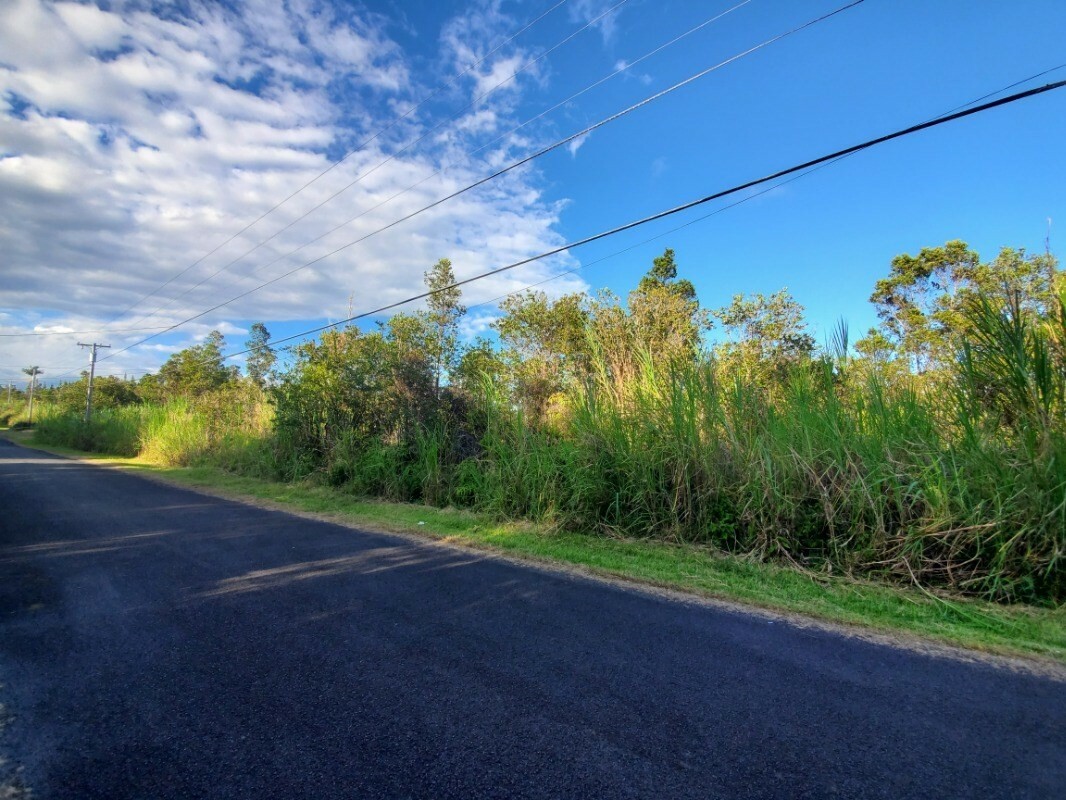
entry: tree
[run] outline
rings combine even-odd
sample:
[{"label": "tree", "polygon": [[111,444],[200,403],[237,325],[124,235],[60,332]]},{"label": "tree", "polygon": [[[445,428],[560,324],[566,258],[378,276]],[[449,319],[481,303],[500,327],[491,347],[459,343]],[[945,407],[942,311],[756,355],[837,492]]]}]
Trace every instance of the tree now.
[{"label": "tree", "polygon": [[425,327],[419,316],[398,314],[379,330],[363,334],[356,327],[324,333],[320,342],[308,342],[296,349],[295,360],[272,389],[276,410],[275,425],[281,434],[296,445],[296,452],[304,453],[304,463],[294,467],[294,475],[319,466],[321,462],[355,457],[374,441],[391,445],[414,442],[416,430],[434,413],[432,374],[417,337],[410,337],[411,332]]},{"label": "tree", "polygon": [[568,381],[584,374],[587,368],[588,356],[588,341],[586,327],[588,317],[583,295],[575,293],[550,301],[544,292],[530,290],[507,297],[499,306],[505,315],[492,324],[507,349],[506,355],[515,383],[515,391],[530,420],[541,421],[553,396],[561,392]]},{"label": "tree", "polygon": [[453,386],[469,395],[476,395],[481,389],[483,381],[488,380],[494,385],[498,385],[504,377],[507,367],[494,348],[492,342],[484,338],[480,338],[471,345],[465,348],[451,377]]},{"label": "tree", "polygon": [[910,362],[915,371],[922,373],[934,362],[943,357],[947,338],[954,323],[951,300],[972,277],[979,264],[979,256],[963,241],[953,240],[940,247],[922,249],[917,256],[902,254],[893,258],[889,276],[878,281],[870,298],[877,308],[877,313],[886,336]]},{"label": "tree", "polygon": [[1001,311],[1010,312],[1015,304],[1022,313],[1046,315],[1055,307],[1057,286],[1059,275],[1057,259],[1052,254],[1027,255],[1024,248],[1013,249],[1004,247],[993,261],[979,265],[972,275],[972,284],[965,287],[960,291],[956,308],[965,327],[972,324],[970,315],[965,313],[971,306],[977,293],[983,294]]},{"label": "tree", "polygon": [[387,349],[384,354],[385,361],[383,365],[391,377],[390,395],[400,419],[399,435],[406,438],[418,426],[426,423],[435,415],[438,393],[435,381],[437,377],[437,331],[427,314],[400,314],[393,315],[385,326]]},{"label": "tree", "polygon": [[590,353],[588,368],[589,376],[608,381],[619,387],[627,383],[637,372],[642,362],[641,355],[642,346],[636,342],[633,319],[616,294],[608,289],[602,289],[586,302],[587,314],[586,327]]},{"label": "tree", "polygon": [[460,321],[467,309],[460,303],[461,288],[452,286],[456,280],[450,259],[442,258],[429,270],[424,273],[425,284],[432,293],[427,300],[428,310],[424,315],[431,327],[433,334],[430,344],[430,356],[434,369],[434,386],[435,394],[439,399],[442,374],[451,371],[456,363],[458,347],[458,330]]},{"label": "tree", "polygon": [[710,328],[710,321],[706,312],[701,311],[694,286],[688,279],[679,279],[674,251],[667,247],[662,255],[654,259],[652,267],[629,296],[629,307],[635,344],[647,350],[653,357],[666,361],[692,361],[698,352],[702,330]]},{"label": "tree", "polygon": [[163,364],[155,378],[163,400],[178,396],[196,397],[218,388],[236,379],[239,373],[236,367],[225,367],[223,352],[225,345],[224,335],[216,330],[210,333],[203,344],[186,348],[173,355]]},{"label": "tree", "polygon": [[[118,376],[96,376],[94,384],[93,407],[99,409],[112,409],[124,406],[139,404],[141,399],[136,390],[134,384],[119,377]],[[76,412],[84,409],[85,401],[88,385],[88,371],[83,371],[77,381],[67,382],[54,387],[48,400],[68,412]]]},{"label": "tree", "polygon": [[884,363],[890,360],[895,350],[892,342],[884,336],[882,332],[875,328],[869,328],[865,337],[856,342],[855,349],[862,356],[876,363]]},{"label": "tree", "polygon": [[244,346],[249,351],[246,363],[246,368],[248,376],[258,387],[263,388],[269,373],[276,361],[276,355],[269,345],[270,333],[263,322],[255,322],[250,329],[250,335]]},{"label": "tree", "polygon": [[790,366],[809,359],[814,347],[814,340],[807,330],[803,306],[794,299],[785,288],[771,295],[756,294],[748,297],[741,294],[735,295],[729,305],[711,312],[737,340],[720,345],[719,352],[723,359],[750,370],[757,370],[767,366],[780,375]]},{"label": "tree", "polygon": [[1044,313],[1052,297],[1057,273],[1057,262],[1051,254],[1028,256],[1023,249],[1003,248],[993,262],[981,263],[979,255],[963,241],[953,239],[942,246],[921,249],[917,256],[902,254],[893,258],[889,276],[878,281],[870,300],[876,305],[883,335],[908,362],[911,368],[920,373],[954,358],[962,338],[973,332],[971,319],[965,309],[979,294],[997,308],[1005,309],[1016,301],[1026,313]]}]

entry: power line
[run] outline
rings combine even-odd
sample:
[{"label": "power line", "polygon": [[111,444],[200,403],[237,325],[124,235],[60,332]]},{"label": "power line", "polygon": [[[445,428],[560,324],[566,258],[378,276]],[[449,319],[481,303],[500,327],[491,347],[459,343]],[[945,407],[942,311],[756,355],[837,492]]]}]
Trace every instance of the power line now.
[{"label": "power line", "polygon": [[[670,40],[624,65],[484,144],[466,153],[466,157],[473,156],[492,146],[546,115],[569,103],[593,89],[747,4],[753,0],[743,1],[709,18]],[[216,271],[168,302],[163,304],[137,320],[149,319],[165,307],[181,299],[240,261],[307,216],[330,201],[375,170],[423,139],[437,129],[434,128],[405,147],[303,215],[297,218],[268,238],[221,267]],[[263,270],[318,242],[366,215],[388,204],[443,172],[455,163],[442,166],[414,183],[290,251],[282,254],[252,271],[247,277],[251,277]],[[234,280],[227,285],[234,285]]]},{"label": "power line", "polygon": [[[836,160],[883,143],[1060,88],[1066,85],[1066,81],[1058,81],[908,127],[814,159],[700,198],[558,247],[504,266],[493,269],[434,290],[429,290],[332,323],[314,328],[277,340],[274,345],[317,333],[364,318],[374,316],[401,306],[511,270],[543,259],[647,224],[759,185]],[[251,352],[246,349],[225,357],[231,358]]]},{"label": "power line", "polygon": [[[722,212],[763,194],[777,187],[771,187],[762,191],[703,216],[702,216],[624,249],[545,279],[487,301],[481,302],[468,307],[478,307],[490,304],[520,291],[535,287],[625,253]],[[53,331],[39,331],[19,333],[1,333],[0,337],[31,337],[42,336],[92,334],[108,332],[118,333],[152,331],[164,331],[165,326],[145,328],[132,328],[111,330]],[[1066,68],[1065,62],[1011,83],[952,109],[941,116],[969,107],[987,98],[996,96],[1012,88],[1029,82],[1043,76]],[[623,68],[612,73],[577,93],[581,94],[608,79],[636,65],[656,52],[703,27],[719,17],[715,17],[702,23],[652,51],[629,63]],[[528,124],[538,118],[573,99],[576,95],[572,96],[521,124],[518,128]],[[813,169],[776,185],[783,185],[813,172]],[[53,370],[73,370],[79,367],[49,367]],[[722,13],[728,13],[744,4],[744,2]],[[828,163],[815,168],[820,169],[830,164]],[[504,136],[514,132],[517,128],[507,132]],[[503,137],[497,137],[489,146]],[[144,370],[139,370],[139,372],[151,372]],[[0,365],[1,368],[8,365]]]},{"label": "power line", "polygon": [[[782,185],[830,164],[879,144],[1034,96],[1066,86],[1066,81],[1058,81],[961,111],[948,114],[838,151],[698,199],[553,249],[532,257],[476,275],[437,290],[424,292],[390,304],[277,340],[274,344],[292,341],[367,317],[374,316],[388,310],[522,266],[667,217],[729,195],[791,175],[795,177],[776,185]],[[589,263],[586,267],[624,253],[747,201],[776,187],[772,186],[756,194],[697,218],[675,228]],[[556,275],[527,287],[536,286],[578,270],[574,269]],[[224,356],[228,359],[249,353],[249,348]],[[1048,70],[1037,75],[1042,75],[1054,70]],[[1002,89],[990,94],[1001,93]],[[1024,82],[1030,78],[1011,85]]]},{"label": "power line", "polygon": [[[447,289],[487,277],[558,253],[684,210],[716,198],[752,187],[798,171],[808,170],[776,185],[782,185],[874,145],[915,132],[1061,87],[1066,84],[1065,80],[1017,94],[959,113],[946,114],[921,124],[869,141],[725,191],[597,235],[453,284]],[[584,265],[587,267],[624,253],[733,207],[775,188],[774,186],[658,235]],[[433,292],[428,292],[407,299],[387,307],[364,313],[288,337],[279,341],[288,341],[379,313],[384,310],[430,296]],[[993,96],[1013,87],[1062,68],[1064,64],[1041,72],[978,98]],[[528,289],[581,269],[575,267],[523,288]],[[511,292],[497,298],[474,305],[484,305],[516,292]],[[242,350],[225,357],[230,358],[245,354],[249,350]],[[965,108],[974,104],[976,99],[958,108]]]},{"label": "power line", "polygon": [[[613,252],[522,287],[487,300],[465,306],[469,309],[495,304],[504,299],[594,266],[632,251],[743,204],[854,155],[860,151],[854,151],[822,163],[743,198],[655,235]],[[952,109],[932,119],[938,119],[960,109],[965,109],[987,98],[995,96],[1005,91],[1066,67],[1064,63],[1017,81]]]},{"label": "power line", "polygon": [[[142,368],[132,369],[114,368],[108,371],[97,368],[96,373],[96,379],[107,378],[120,378],[124,375],[133,376],[153,374],[154,370]],[[21,380],[26,377],[17,373],[0,374],[0,384]],[[78,379],[71,381],[75,383],[83,379],[88,371],[87,365],[83,364],[74,369],[80,370],[83,374]],[[57,381],[71,373],[64,373],[50,376],[49,381]],[[51,370],[62,369],[58,367],[49,367],[47,365],[41,368],[47,372]],[[63,384],[53,384],[54,386]]]},{"label": "power line", "polygon": [[[486,97],[521,74],[551,53],[625,4],[629,0],[619,0],[615,4],[577,29],[562,40],[527,62],[509,76],[488,89],[450,117],[439,122],[421,135],[384,159],[372,168],[360,174],[352,181],[303,213],[235,259],[224,265],[211,275],[202,280],[170,302],[181,298],[213,278],[333,200],[344,192],[428,137],[443,126],[456,119]],[[149,313],[141,317],[137,321],[151,317],[169,303],[165,303]],[[215,249],[212,253],[236,238],[237,234]],[[206,255],[180,274],[184,274],[195,265],[203,261]],[[478,64],[483,62],[486,55]]]},{"label": "power line", "polygon": [[967,107],[999,94],[1003,92],[1029,82],[1043,76],[1062,69],[1066,66],[1066,62],[1050,68],[1049,68],[1023,79],[1014,82],[995,91],[986,94],[970,102],[954,108],[945,113],[949,114]]},{"label": "power line", "polygon": [[[752,194],[674,227],[628,246],[543,279],[487,300],[465,306],[467,310],[495,304],[502,300],[580,271],[585,271],[594,266],[632,251],[755,199],[796,180],[800,179],[854,154],[852,153],[829,162],[824,163],[772,185]],[[344,324],[348,320],[341,320],[337,325]]]},{"label": "power line", "polygon": [[156,331],[165,330],[164,326],[157,326],[155,327],[145,327],[118,329],[96,330],[64,331],[39,331],[15,333],[0,333],[0,337],[10,338],[19,337],[60,336],[70,336],[101,333],[103,332],[112,333],[124,333],[135,332]]},{"label": "power line", "polygon": [[[748,201],[765,193],[777,187],[771,187],[703,216],[697,218],[648,239],[643,240],[635,245],[623,249],[575,268],[558,273],[554,276],[542,280],[518,290],[473,305],[468,307],[478,307],[490,304],[520,291],[535,287],[617,256],[670,234]],[[566,103],[604,81],[636,65],[655,53],[703,27],[709,23],[751,1],[746,0],[717,16],[705,21],[652,51],[626,64],[626,66],[608,75],[574,95],[521,124],[518,128],[525,126],[536,119]],[[1066,63],[1062,63],[1011,83],[952,109],[939,116],[943,116],[958,110],[967,108],[987,98],[993,97],[1015,87],[1022,85],[1038,78],[1060,70],[1066,67]],[[1,333],[0,337],[28,337],[62,335],[72,336],[79,334],[95,334],[109,331],[99,330],[69,331],[57,331],[13,333]],[[162,331],[165,327],[161,327],[117,329],[111,332],[122,333],[127,332]],[[783,185],[806,175],[816,170],[813,169],[776,185]],[[64,370],[78,368],[58,367],[50,368]],[[815,169],[820,169],[830,164],[826,163]],[[486,145],[490,146],[503,136]],[[515,128],[508,132],[504,136],[514,132]]]},{"label": "power line", "polygon": [[[780,187],[793,182],[857,154],[853,152],[832,160],[818,165],[736,201],[674,227],[609,254],[560,272],[541,280],[488,300],[466,306],[467,310],[494,304],[506,298],[591,267],[639,248],[764,195]],[[931,119],[936,119],[959,110],[972,106],[987,98],[993,97],[1013,88],[1066,67],[1064,63],[1029,76],[956,107]]]},{"label": "power line", "polygon": [[172,325],[163,331],[144,338],[108,356],[110,358],[226,306],[280,280],[394,227],[471,190],[559,148],[631,113],[749,54],[861,4],[866,0],[854,0],[844,6],[767,40],[710,67],[704,69],[642,100],[497,171],[361,237],[302,264],[208,309]]},{"label": "power line", "polygon": [[804,177],[839,160],[837,159],[817,166],[738,200],[715,210],[621,249],[550,276],[521,288],[478,303],[467,305],[467,310],[494,304],[504,299],[577,272],[586,270],[591,267],[637,249],[672,234],[755,199],[787,184]]},{"label": "power line", "polygon": [[[741,205],[791,182],[807,176],[876,144],[984,110],[1066,85],[1066,80],[1003,99],[997,103],[987,104],[964,114],[942,115],[928,122],[845,150],[728,190],[718,194],[627,225],[500,268],[454,283],[437,291],[445,291],[582,245],[692,207],[696,204],[729,194],[791,174],[791,177],[708,213],[606,255],[491,299],[467,306],[468,309],[485,306],[619,256]],[[287,342],[358,320],[432,295],[437,292],[427,292],[398,302],[386,308],[362,313],[333,323],[276,340],[273,345]],[[955,108],[966,108],[985,98],[999,94],[1008,89],[1062,68],[1065,64],[1016,82]],[[225,359],[234,358],[251,352],[247,349],[227,355]],[[135,370],[131,374],[151,374],[151,371]],[[294,344],[279,349],[290,350]]]}]

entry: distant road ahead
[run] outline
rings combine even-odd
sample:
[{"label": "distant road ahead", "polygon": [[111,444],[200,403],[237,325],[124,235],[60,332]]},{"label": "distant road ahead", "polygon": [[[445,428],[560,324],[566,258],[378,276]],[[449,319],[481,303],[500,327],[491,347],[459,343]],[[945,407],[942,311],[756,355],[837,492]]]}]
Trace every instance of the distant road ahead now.
[{"label": "distant road ahead", "polygon": [[13,716],[1,745],[24,769],[35,798],[459,798],[494,797],[622,798],[1046,798],[1066,796],[1066,683],[936,658],[736,613],[692,605],[480,555],[347,528],[229,502],[0,443],[0,698]]}]

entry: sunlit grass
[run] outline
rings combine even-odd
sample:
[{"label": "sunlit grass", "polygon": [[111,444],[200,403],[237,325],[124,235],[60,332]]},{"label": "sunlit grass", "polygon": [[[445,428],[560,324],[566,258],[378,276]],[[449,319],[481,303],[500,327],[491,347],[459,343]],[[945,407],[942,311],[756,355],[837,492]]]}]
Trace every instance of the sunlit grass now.
[{"label": "sunlit grass", "polygon": [[490,398],[490,422],[480,460],[456,469],[454,497],[484,511],[559,525],[570,530],[701,545],[832,574],[874,577],[1002,600],[1057,603],[1066,589],[1062,558],[1066,544],[1066,435],[1050,426],[1035,445],[988,420],[969,431],[953,417],[962,413],[951,387],[915,388],[888,385],[874,373],[846,383],[828,369],[797,370],[782,384],[766,387],[707,364],[660,372],[647,362],[634,378],[616,385],[603,371],[600,381],[572,393],[562,430],[530,427],[503,397]]}]

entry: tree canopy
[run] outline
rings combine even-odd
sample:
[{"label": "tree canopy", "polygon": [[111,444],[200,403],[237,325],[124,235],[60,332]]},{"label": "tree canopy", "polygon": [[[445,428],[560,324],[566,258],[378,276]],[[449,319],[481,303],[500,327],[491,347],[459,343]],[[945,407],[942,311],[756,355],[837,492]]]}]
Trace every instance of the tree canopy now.
[{"label": "tree canopy", "polygon": [[142,390],[161,399],[177,397],[197,397],[239,379],[238,367],[225,365],[223,353],[226,340],[221,332],[213,329],[203,343],[186,348],[170,356],[155,375],[146,376],[142,383]]},{"label": "tree canopy", "polygon": [[1040,313],[1044,312],[1053,294],[1058,262],[1049,254],[1029,255],[1022,249],[1003,248],[994,260],[982,264],[979,254],[961,240],[952,240],[941,246],[922,248],[917,255],[901,254],[892,259],[888,276],[877,281],[870,300],[875,305],[880,321],[880,340],[860,343],[860,350],[884,352],[883,341],[890,343],[896,355],[906,359],[910,368],[920,374],[954,358],[961,336],[972,330],[965,308],[978,295],[985,296],[993,306],[1005,307],[1017,300],[1023,308]]}]

